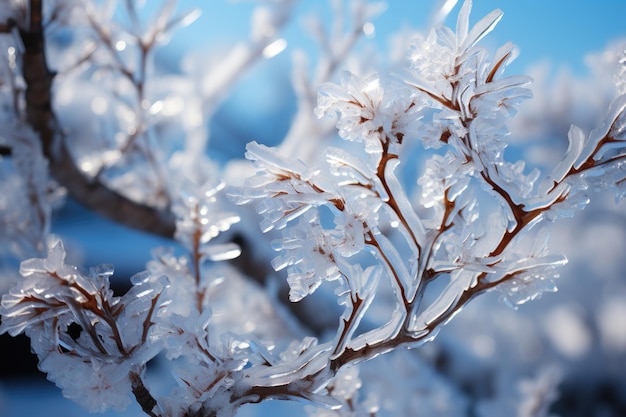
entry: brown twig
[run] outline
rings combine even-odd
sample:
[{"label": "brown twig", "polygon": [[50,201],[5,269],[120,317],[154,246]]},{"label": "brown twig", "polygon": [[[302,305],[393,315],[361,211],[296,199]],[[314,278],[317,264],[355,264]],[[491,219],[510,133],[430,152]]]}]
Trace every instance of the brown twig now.
[{"label": "brown twig", "polygon": [[138,373],[131,372],[129,376],[131,381],[132,391],[138,404],[140,405],[143,411],[151,417],[160,417],[159,414],[154,414],[154,408],[157,407],[157,402],[146,387],[141,377]]}]

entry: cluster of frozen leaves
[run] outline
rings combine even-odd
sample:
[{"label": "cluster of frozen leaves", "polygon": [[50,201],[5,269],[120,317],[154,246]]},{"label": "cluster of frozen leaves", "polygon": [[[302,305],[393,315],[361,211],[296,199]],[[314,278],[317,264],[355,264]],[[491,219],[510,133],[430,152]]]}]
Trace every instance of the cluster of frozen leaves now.
[{"label": "cluster of frozen leaves", "polygon": [[[508,43],[491,57],[478,43],[502,17],[496,10],[469,28],[470,1],[465,3],[459,15],[456,32],[444,27],[434,30],[427,39],[416,39],[408,59],[405,78],[385,80],[376,74],[361,76],[344,72],[340,85],[326,84],[321,88],[316,113],[320,116],[338,114],[339,136],[352,143],[347,149],[327,148],[325,167],[313,167],[281,156],[277,151],[252,142],[246,156],[256,164],[258,172],[236,197],[238,203],[258,200],[258,211],[263,215],[262,230],[285,229],[275,248],[282,253],[272,262],[275,269],[287,269],[292,301],[297,301],[313,291],[324,281],[339,281],[340,302],[346,305],[346,323],[337,352],[342,351],[375,294],[379,278],[383,275],[394,289],[398,306],[385,331],[374,334],[379,338],[391,337],[400,326],[420,340],[464,304],[465,298],[497,286],[516,304],[537,296],[537,290],[522,289],[538,275],[549,281],[553,269],[564,259],[537,252],[525,256],[507,252],[508,244],[539,219],[541,211],[523,211],[522,199],[531,199],[538,173],[523,175],[524,163],[510,164],[503,157],[508,132],[504,121],[514,113],[516,104],[530,96],[527,76],[501,76],[506,65],[514,56],[514,47]],[[426,148],[445,148],[444,154],[436,154],[426,163],[426,170],[420,179],[422,207],[431,211],[425,215],[411,204],[412,197],[398,178],[405,142],[421,140]],[[482,188],[494,194],[503,206],[489,217],[489,229],[481,217],[477,196]],[[420,301],[428,287],[437,277],[451,277],[451,282],[433,303],[424,307]],[[370,266],[360,267],[362,253],[368,254]],[[373,334],[354,344],[373,343]]]},{"label": "cluster of frozen leaves", "polygon": [[[22,263],[20,270],[23,280],[2,299],[2,324],[0,330],[15,336],[24,331],[31,339],[32,348],[39,358],[39,367],[63,390],[65,395],[92,411],[101,411],[112,406],[123,410],[130,402],[131,372],[139,372],[158,351],[157,345],[151,342],[151,329],[167,300],[162,297],[168,284],[166,277],[154,277],[149,274],[139,274],[132,278],[133,288],[120,298],[113,295],[109,280],[114,270],[109,266],[91,269],[88,273],[82,273],[75,267],[65,264],[65,249],[59,241],[52,245],[47,258],[35,258]],[[90,379],[76,378],[77,375],[87,375]]]},{"label": "cluster of frozen leaves", "polygon": [[[470,300],[483,292],[495,290],[513,307],[539,297],[543,292],[556,290],[558,267],[566,263],[565,256],[549,253],[545,223],[571,214],[587,205],[589,189],[611,189],[621,200],[626,176],[624,170],[624,96],[618,96],[607,111],[605,121],[589,134],[574,126],[569,133],[570,146],[563,160],[543,179],[538,169],[527,172],[524,161],[510,162],[504,158],[510,135],[506,121],[515,115],[518,104],[531,97],[528,76],[504,76],[505,67],[516,57],[515,47],[509,42],[490,55],[479,43],[498,22],[503,14],[497,9],[470,26],[471,1],[463,3],[455,30],[439,26],[426,37],[417,36],[412,45],[401,77],[343,73],[340,84],[325,84],[320,90],[316,115],[336,117],[339,136],[347,142],[344,150],[328,146],[323,162],[314,166],[281,155],[278,150],[255,143],[248,144],[246,157],[257,167],[257,174],[232,195],[239,204],[254,202],[262,217],[261,230],[283,230],[273,246],[279,253],[272,264],[276,270],[286,270],[292,301],[297,301],[317,290],[325,281],[332,281],[344,310],[331,356],[331,366],[357,362],[399,345],[420,343],[429,339]],[[404,149],[416,140],[433,152],[418,180],[418,198],[401,181],[401,169],[414,169]],[[391,287],[396,301],[387,314],[388,322],[361,333],[356,332],[376,296],[386,289]]]},{"label": "cluster of frozen leaves", "polygon": [[208,260],[233,258],[239,253],[233,244],[215,245],[210,241],[237,220],[236,216],[226,212],[221,215],[215,195],[222,187],[218,184],[203,183],[196,187],[188,182],[175,209],[178,214],[177,238],[189,251],[189,256],[176,257],[172,252],[164,249],[156,251],[146,271],[131,278],[132,288],[122,296],[115,296],[109,284],[114,268],[106,265],[83,272],[76,267],[65,263],[66,253],[61,240],[51,244],[47,257],[30,259],[21,264],[20,272],[22,279],[2,298],[0,331],[15,335],[24,332],[31,338],[32,348],[39,358],[39,368],[63,390],[63,394],[91,411],[102,411],[111,407],[123,411],[130,402],[132,392],[139,400],[144,388],[143,380],[146,364],[163,350],[169,360],[185,357],[185,365],[176,371],[181,387],[167,397],[173,401],[162,401],[162,407],[169,407],[168,415],[184,415],[191,407],[232,383],[232,375],[248,363],[247,355],[236,353],[238,344],[222,340],[209,341],[208,328],[212,313],[209,301],[210,287],[222,278],[206,264]]}]

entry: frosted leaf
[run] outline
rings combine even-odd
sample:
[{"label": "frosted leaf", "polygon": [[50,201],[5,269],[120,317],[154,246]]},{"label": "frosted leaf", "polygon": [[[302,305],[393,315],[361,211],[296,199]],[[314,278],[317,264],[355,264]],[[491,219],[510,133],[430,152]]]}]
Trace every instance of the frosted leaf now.
[{"label": "frosted leaf", "polygon": [[452,318],[451,312],[458,313],[460,310],[456,305],[462,295],[476,284],[476,273],[459,269],[454,271],[450,275],[450,282],[440,293],[436,300],[425,307],[424,311],[414,315],[410,321],[409,330],[418,334],[426,331],[442,318],[445,319],[444,323]]},{"label": "frosted leaf", "polygon": [[240,220],[237,214],[222,210],[215,195],[224,187],[223,183],[216,183],[212,179],[205,183],[193,188],[182,195],[180,199],[176,201],[172,209],[177,217],[175,237],[189,250],[193,252],[201,245],[205,245],[221,233],[227,231],[234,224]]},{"label": "frosted leaf", "polygon": [[392,139],[392,145],[396,143],[405,143],[419,138],[420,132],[424,127],[423,119],[425,112],[429,110],[425,102],[414,96],[412,89],[408,86],[403,84],[392,84],[386,87],[383,102],[380,110],[381,116],[385,122],[382,126],[387,137]]},{"label": "frosted leaf", "polygon": [[224,244],[218,244],[207,246],[202,248],[200,252],[202,256],[212,261],[220,261],[233,259],[237,257],[241,254],[241,249],[238,244],[230,243]]},{"label": "frosted leaf", "polygon": [[560,200],[558,200],[560,196],[556,191],[549,196],[552,201],[547,211],[543,213],[546,219],[550,221],[554,221],[560,218],[567,217],[572,217],[577,212],[585,208],[590,203],[589,192],[589,183],[587,179],[582,176],[569,177],[567,181],[561,188],[562,192]]},{"label": "frosted leaf", "polygon": [[610,134],[616,125],[616,121],[620,119],[626,112],[626,95],[623,95],[616,98],[610,105],[605,118],[599,127],[590,132],[588,139],[587,139],[578,159],[573,166],[578,169],[586,162],[593,158],[598,150],[598,146],[602,140]]},{"label": "frosted leaf", "polygon": [[530,77],[518,75],[519,76],[511,76],[488,82],[477,87],[471,100],[470,107],[474,112],[487,119],[496,120],[498,112],[502,112],[505,117],[512,117],[516,112],[516,106],[526,99],[532,98],[532,94],[531,90],[525,87],[532,81]]},{"label": "frosted leaf", "polygon": [[259,213],[264,215],[264,219],[260,223],[261,231],[265,233],[273,229],[280,230],[284,229],[288,223],[307,213],[312,207],[311,205],[294,203],[296,204],[283,204],[278,200],[273,200],[278,203],[271,206],[269,204],[265,206],[259,205],[260,208],[266,208],[269,210],[259,210]]},{"label": "frosted leaf", "polygon": [[499,48],[494,55],[493,60],[493,65],[489,71],[489,75],[494,79],[498,76],[502,74],[507,65],[516,59],[519,53],[519,51],[513,43],[507,42]]},{"label": "frosted leaf", "polygon": [[41,321],[50,319],[56,315],[62,315],[70,310],[65,300],[75,298],[69,286],[78,280],[80,276],[76,269],[64,264],[65,252],[62,242],[60,240],[50,248],[47,258],[36,258],[23,261],[20,267],[20,273],[24,278],[3,297],[0,312],[2,316],[2,324],[0,328],[0,332],[7,332],[13,336],[19,334],[28,326],[33,325]]},{"label": "frosted leaf", "polygon": [[201,176],[195,180],[188,178],[183,178],[179,180],[181,188],[178,192],[179,197],[173,201],[172,210],[176,216],[176,228],[175,237],[189,252],[196,261],[195,268],[200,268],[205,260],[216,261],[230,260],[240,255],[240,248],[234,243],[215,244],[211,242],[222,233],[230,229],[232,225],[237,223],[241,220],[238,214],[227,210],[223,207],[223,203],[220,199],[220,194],[225,185],[220,181],[216,179],[212,171],[207,174],[208,179]]},{"label": "frosted leaf", "polygon": [[[135,361],[145,363],[157,353],[150,349],[143,351],[139,347],[153,348],[152,343],[157,341],[151,334],[153,325],[159,321],[158,317],[170,300],[164,296],[166,290],[169,286],[169,281],[165,276],[153,277],[148,273],[144,273],[133,276],[133,287],[118,301],[123,307],[117,319],[117,327],[124,335],[124,343],[128,346],[132,346],[135,351]],[[136,330],[143,329],[142,333]]]},{"label": "frosted leaf", "polygon": [[359,334],[352,339],[348,345],[348,348],[355,350],[363,349],[367,346],[374,345],[383,341],[390,340],[395,337],[405,324],[406,313],[396,306],[391,315],[391,317],[387,323],[372,330]]},{"label": "frosted leaf", "polygon": [[295,341],[291,342],[287,348],[279,354],[281,362],[287,362],[298,359],[305,352],[316,346],[318,342],[316,338],[312,337],[306,337],[299,341]]},{"label": "frosted leaf", "polygon": [[290,384],[298,395],[293,396],[288,394],[279,398],[285,398],[318,402],[323,405],[335,408],[339,406],[338,402],[331,397],[316,394],[312,394],[310,376],[316,373],[325,381],[332,377],[332,372],[327,368],[330,343],[318,345],[316,338],[305,337],[301,345],[298,341],[290,344],[287,350],[292,354],[286,357],[281,356],[281,361],[271,367],[263,366],[244,369],[245,378],[251,384],[261,384],[265,385],[269,382],[273,386],[279,386],[285,384]]},{"label": "frosted leaf", "polygon": [[48,374],[48,378],[60,388],[65,397],[74,401],[92,413],[103,412],[109,408],[113,408],[120,412],[126,409],[131,402],[131,385],[128,375],[128,365],[112,362],[104,362],[95,358],[80,358],[69,354],[52,351],[39,365],[39,369]]},{"label": "frosted leaf", "polygon": [[345,278],[345,285],[338,287],[336,293],[339,297],[338,302],[344,305],[345,309],[341,317],[341,321],[337,333],[335,340],[335,356],[343,352],[346,346],[350,344],[354,334],[375,297],[378,283],[382,275],[383,269],[380,265],[368,267],[364,270],[359,264],[351,265],[346,269]]},{"label": "frosted leaf", "polygon": [[395,170],[401,162],[398,159],[388,162],[384,173],[389,191],[393,196],[394,201],[402,215],[409,229],[401,228],[401,232],[404,233],[416,255],[419,255],[416,246],[424,242],[426,233],[421,220],[413,208],[411,204],[404,188],[395,174]]},{"label": "frosted leaf", "polygon": [[286,158],[282,156],[274,149],[253,141],[246,145],[246,153],[245,155],[247,159],[254,162],[256,167],[260,170],[266,171],[274,176],[279,177],[282,173],[282,175],[294,173],[302,176],[307,171],[303,162],[299,160]]},{"label": "frosted leaf", "polygon": [[532,197],[536,182],[541,174],[538,169],[534,169],[525,175],[525,162],[521,160],[514,163],[504,161],[497,165],[495,169],[490,169],[489,172],[493,179],[497,178],[500,186],[506,186],[507,191],[515,201],[521,201]]},{"label": "frosted leaf", "polygon": [[[474,46],[490,32],[491,32],[501,19],[504,13],[497,9],[492,11],[475,24],[466,36],[460,37],[464,34],[461,33],[457,35],[457,42],[461,42],[459,46],[459,50],[462,51],[466,50]],[[463,20],[469,20],[469,10],[472,4],[471,0],[466,0],[462,9],[468,10],[466,14],[460,13],[458,18],[460,23]],[[467,22],[461,25],[467,27]]]},{"label": "frosted leaf", "polygon": [[442,27],[438,29],[431,31],[427,38],[419,36],[414,39],[409,52],[409,57],[411,72],[405,76],[405,82],[410,85],[415,86],[422,90],[430,92],[437,96],[450,97],[452,91],[449,83],[443,81],[444,78],[452,76],[454,73],[456,54],[455,36],[448,27]]},{"label": "frosted leaf", "polygon": [[364,221],[358,213],[350,214],[335,217],[335,228],[330,232],[331,244],[335,247],[338,254],[345,257],[349,257],[355,255],[363,250],[365,245],[364,239],[365,235]]},{"label": "frosted leaf", "polygon": [[290,301],[297,301],[316,290],[323,281],[331,281],[339,278],[341,274],[333,256],[333,246],[327,233],[315,219],[302,218],[298,225],[287,230],[283,236],[284,245],[276,248],[281,250],[288,249],[288,254],[277,257],[271,262],[275,269],[281,269],[288,266],[288,281],[290,288]]},{"label": "frosted leaf", "polygon": [[378,230],[374,230],[371,236],[376,243],[371,249],[373,254],[386,269],[386,273],[393,283],[394,292],[398,298],[398,302],[403,302],[401,293],[410,298],[419,283],[409,271],[409,267],[411,264],[411,260],[407,260],[396,246],[392,240]]},{"label": "frosted leaf", "polygon": [[581,153],[586,140],[586,136],[583,131],[579,127],[572,125],[568,133],[569,145],[565,157],[554,170],[551,176],[555,181],[560,182],[569,171],[577,160]]},{"label": "frosted leaf", "polygon": [[538,234],[528,257],[515,259],[512,255],[510,261],[506,261],[496,267],[499,271],[490,279],[497,280],[506,279],[495,287],[497,291],[501,293],[503,301],[513,308],[532,300],[539,298],[545,292],[557,292],[555,281],[559,276],[557,269],[567,263],[567,257],[560,255],[551,255],[547,254],[549,234],[545,228]]},{"label": "frosted leaf", "polygon": [[182,408],[183,412],[182,416],[189,415],[184,412],[191,412],[196,414],[202,410],[219,410],[219,414],[215,413],[212,415],[233,415],[227,412],[235,409],[230,402],[230,398],[226,390],[234,385],[241,377],[240,370],[244,364],[240,361],[227,359],[218,362],[199,360],[187,357],[175,366],[174,375],[177,380],[179,387],[175,388],[167,395],[166,408],[174,406]]},{"label": "frosted leaf", "polygon": [[334,84],[325,84],[320,89],[318,97],[318,105],[315,111],[317,116],[321,117],[328,114],[339,113],[340,118],[337,124],[340,136],[346,140],[363,142],[368,153],[376,154],[380,153],[380,136],[378,132],[385,125],[385,118],[381,116],[380,108],[383,102],[384,90],[377,75],[373,74],[362,78],[348,72],[343,72],[341,78],[341,87]]},{"label": "frosted leaf", "polygon": [[161,324],[155,331],[154,336],[158,338],[162,338],[166,352],[166,357],[171,360],[183,356],[194,356],[205,357],[202,350],[209,351],[207,330],[211,316],[211,309],[205,309],[200,315],[196,309],[191,309],[188,315],[184,316],[174,313],[168,315],[167,320],[163,320]]},{"label": "frosted leaf", "polygon": [[257,174],[246,181],[244,186],[232,191],[231,196],[237,204],[245,204],[253,202],[258,213],[262,215],[263,219],[260,224],[263,233],[273,229],[282,229],[314,207],[341,204],[341,197],[335,193],[334,184],[326,175],[319,170],[310,170],[299,160],[286,158],[279,154],[277,150],[253,142],[247,145],[247,157],[255,162],[258,170]]},{"label": "frosted leaf", "polygon": [[456,34],[457,42],[461,43],[466,39],[469,31],[469,21],[472,4],[472,0],[467,0],[463,2],[463,3],[459,12],[457,16],[456,30]]},{"label": "frosted leaf", "polygon": [[194,295],[197,289],[194,275],[191,270],[190,261],[187,256],[175,257],[173,248],[157,248],[152,251],[152,259],[147,263],[146,268],[150,275],[154,277],[166,276],[171,284],[168,290],[169,297],[171,301],[167,307],[167,312],[183,315],[188,315],[195,306],[187,301],[192,293]]},{"label": "frosted leaf", "polygon": [[445,210],[445,201],[453,197],[455,199],[464,192],[469,183],[469,179],[466,176],[467,168],[462,159],[458,158],[451,152],[446,152],[445,156],[435,155],[426,162],[426,169],[422,177],[418,178],[418,183],[422,188],[420,203],[427,208],[434,208],[434,212],[432,218],[436,228],[441,224]]},{"label": "frosted leaf", "polygon": [[[312,270],[303,270],[298,268],[288,269],[289,276],[287,278],[287,282],[289,285],[289,300],[293,302],[299,301],[308,295],[313,293],[321,285],[324,280],[322,274]],[[337,279],[338,275],[335,270],[331,269],[333,279]]]},{"label": "frosted leaf", "polygon": [[[484,224],[479,224],[471,221],[467,224],[456,228],[443,235],[437,245],[442,247],[431,262],[430,267],[438,271],[447,271],[462,270],[470,272],[481,272],[490,273],[494,272],[493,265],[498,263],[499,259],[494,257],[486,256],[487,246],[488,241],[483,243],[483,234],[478,233],[490,234],[482,231]],[[490,225],[496,225],[496,219],[490,218]],[[498,234],[498,232],[492,234]]]},{"label": "frosted leaf", "polygon": [[365,186],[373,186],[376,180],[373,176],[377,162],[371,158],[364,159],[345,150],[340,148],[328,147],[326,151],[326,158],[329,163],[331,174],[347,180],[340,182],[353,183]]}]

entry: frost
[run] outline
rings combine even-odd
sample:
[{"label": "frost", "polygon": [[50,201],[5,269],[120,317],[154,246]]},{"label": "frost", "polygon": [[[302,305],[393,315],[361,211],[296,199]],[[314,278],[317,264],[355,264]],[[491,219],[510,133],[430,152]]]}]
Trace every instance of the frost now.
[{"label": "frost", "polygon": [[491,279],[501,281],[503,276],[507,278],[495,288],[502,294],[502,299],[509,305],[514,308],[529,301],[539,298],[546,292],[557,292],[555,281],[559,276],[557,268],[567,263],[567,258],[561,255],[549,255],[546,250],[549,237],[548,233],[544,228],[537,236],[528,258],[516,259],[515,255],[510,255],[510,260],[496,267],[497,271]]},{"label": "frost", "polygon": [[[39,365],[40,370],[48,374],[50,379],[61,388],[65,397],[76,402],[92,413],[98,412],[102,413],[109,408],[113,408],[118,411],[124,411],[131,402],[131,385],[128,375],[127,365],[123,364],[101,362],[94,358],[86,358],[82,360],[78,360],[70,355],[56,352],[52,352],[41,361]],[[80,374],[80,381],[76,380]]]},{"label": "frost", "polygon": [[187,189],[182,189],[180,197],[172,209],[177,216],[175,238],[181,243],[192,253],[196,253],[213,260],[231,259],[239,255],[237,248],[232,245],[208,245],[210,241],[217,237],[221,233],[226,231],[241,220],[237,214],[221,209],[217,194],[224,188],[224,184],[214,179],[210,179],[200,185],[196,185],[189,181],[185,185]]},{"label": "frost", "polygon": [[[137,275],[133,280],[133,287],[123,297],[115,297],[109,286],[109,277],[114,272],[110,266],[92,268],[89,275],[83,275],[77,268],[65,264],[65,251],[62,243],[58,240],[50,249],[47,258],[24,261],[20,269],[23,279],[2,298],[2,305],[0,309],[3,319],[0,331],[14,335],[24,332],[33,340],[32,350],[39,356],[41,370],[62,389],[65,396],[78,402],[89,410],[101,412],[110,407],[122,410],[129,404],[130,382],[129,376],[133,369],[142,367],[160,351],[158,341],[152,338],[151,329],[156,322],[160,311],[168,303],[163,295],[169,283],[164,277],[156,278],[148,274]],[[67,330],[71,324],[78,325],[81,330],[79,338],[73,338]],[[76,375],[88,375],[88,379],[77,379]]]},{"label": "frost", "polygon": [[281,240],[276,242],[276,249],[286,252],[272,261],[274,268],[278,270],[288,267],[290,291],[290,300],[298,301],[315,290],[325,280],[333,281],[339,278],[341,274],[333,256],[333,244],[330,240],[330,237],[321,225],[315,215],[309,214],[302,217],[297,225],[285,231]]}]

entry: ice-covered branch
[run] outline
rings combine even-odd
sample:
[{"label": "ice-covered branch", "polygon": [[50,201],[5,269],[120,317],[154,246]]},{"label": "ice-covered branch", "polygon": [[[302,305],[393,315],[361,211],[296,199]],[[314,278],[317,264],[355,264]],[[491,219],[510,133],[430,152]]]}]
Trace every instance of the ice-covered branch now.
[{"label": "ice-covered branch", "polygon": [[[31,337],[33,350],[39,357],[41,370],[48,373],[48,377],[63,389],[65,395],[92,411],[101,411],[112,406],[118,409],[124,409],[129,403],[128,395],[131,390],[131,376],[135,379],[141,378],[145,364],[160,351],[157,340],[152,338],[152,329],[161,311],[168,301],[164,294],[169,284],[164,276],[156,277],[142,273],[133,278],[134,287],[122,297],[115,297],[109,287],[109,279],[113,272],[110,266],[94,268],[86,276],[72,266],[65,264],[65,249],[60,241],[51,247],[47,258],[26,260],[21,267],[22,281],[8,294],[3,296],[1,305],[2,323],[0,331],[15,335],[24,332]],[[83,373],[91,375],[89,380],[75,378]]]},{"label": "ice-covered branch", "polygon": [[[535,298],[545,291],[553,291],[557,268],[567,262],[564,257],[547,253],[547,236],[540,232],[530,253],[519,252],[515,245],[544,219],[553,219],[567,212],[567,207],[578,204],[569,191],[588,169],[612,165],[611,184],[622,185],[622,108],[620,98],[609,111],[609,121],[589,141],[580,134],[573,139],[585,140],[585,145],[574,144],[564,164],[578,164],[562,168],[558,179],[551,182],[552,188],[536,184],[539,172],[524,173],[524,162],[510,163],[503,158],[509,133],[505,121],[515,114],[518,103],[532,95],[526,87],[530,80],[523,76],[502,76],[507,65],[516,55],[512,43],[497,50],[493,58],[478,44],[502,18],[500,10],[488,14],[473,27],[469,25],[470,0],[462,6],[455,31],[443,27],[435,29],[428,38],[415,41],[403,85],[383,85],[376,74],[360,77],[346,72],[340,85],[326,84],[321,89],[316,111],[319,116],[337,112],[339,136],[350,142],[358,157],[332,149],[326,153],[326,165],[315,169],[280,155],[279,151],[250,144],[248,156],[259,169],[235,197],[238,203],[256,202],[258,211],[264,216],[262,230],[284,229],[283,241],[274,247],[281,253],[273,265],[279,270],[289,266],[287,280],[298,301],[326,281],[357,282],[366,287],[385,278],[397,297],[389,319],[385,324],[359,334],[355,330],[367,314],[369,303],[339,283],[338,294],[348,294],[333,349],[318,348],[333,353],[326,367],[311,357],[301,369],[308,369],[307,380],[314,381],[325,373],[372,358],[401,346],[415,346],[433,338],[440,328],[476,297],[496,288],[512,306]],[[403,150],[407,142],[420,139],[426,148],[444,148],[444,155],[435,154],[427,163],[425,175],[421,178],[423,211],[412,206],[406,190],[399,185],[397,169],[404,160]],[[485,191],[496,199],[500,211],[483,221],[478,195]],[[362,257],[369,253],[378,266],[376,275],[346,265],[364,262]],[[294,383],[287,372],[280,387],[289,387]],[[332,212],[325,223],[320,213],[325,206]],[[432,300],[424,298],[431,288],[438,288]],[[332,239],[343,234],[351,238]],[[310,252],[322,255],[311,259]]]}]

